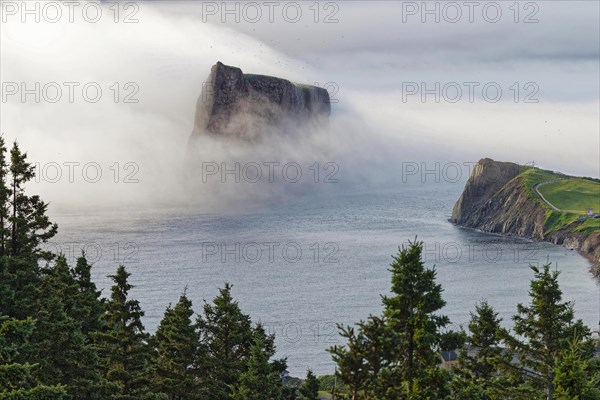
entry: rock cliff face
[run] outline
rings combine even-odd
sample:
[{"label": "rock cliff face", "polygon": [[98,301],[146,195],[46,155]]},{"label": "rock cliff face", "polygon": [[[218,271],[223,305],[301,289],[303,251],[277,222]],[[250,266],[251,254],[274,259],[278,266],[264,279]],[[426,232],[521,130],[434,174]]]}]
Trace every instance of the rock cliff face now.
[{"label": "rock cliff face", "polygon": [[503,162],[496,162],[490,159],[482,159],[476,165],[466,185],[463,193],[454,207],[452,215],[452,221],[460,225],[490,232],[523,236],[542,239],[545,213],[544,209],[528,197],[526,192],[520,189],[520,182],[513,179],[523,171],[518,164]]},{"label": "rock cliff face", "polygon": [[577,249],[594,263],[597,270],[600,263],[600,234],[596,232],[586,236],[583,232],[576,232],[570,229],[563,229],[547,234],[544,228],[546,209],[541,202],[531,196],[526,189],[522,179],[519,175],[523,171],[523,167],[515,163],[503,162],[497,162],[486,158],[478,162],[466,184],[463,192],[453,209],[451,221],[459,225],[489,232],[518,236],[547,241],[573,249]]},{"label": "rock cliff face", "polygon": [[326,120],[330,114],[330,99],[326,89],[313,86],[294,84],[287,80],[269,76],[244,74],[240,68],[225,65],[218,61],[212,68],[209,78],[204,85],[201,95],[197,102],[195,122],[192,137],[205,134],[211,134],[238,137],[252,137],[272,128],[283,130],[294,128],[301,128],[303,124]]}]

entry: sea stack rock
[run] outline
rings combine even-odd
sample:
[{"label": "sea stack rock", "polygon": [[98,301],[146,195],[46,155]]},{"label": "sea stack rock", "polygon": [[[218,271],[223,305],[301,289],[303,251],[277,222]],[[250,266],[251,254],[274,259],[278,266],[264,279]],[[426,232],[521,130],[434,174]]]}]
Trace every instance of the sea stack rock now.
[{"label": "sea stack rock", "polygon": [[250,138],[261,134],[262,132],[275,129],[285,131],[301,128],[308,123],[321,123],[327,120],[331,111],[329,94],[326,89],[308,85],[295,84],[285,79],[262,75],[244,74],[240,68],[229,66],[218,61],[211,69],[210,76],[203,86],[202,92],[197,103],[194,127],[192,138],[207,134],[235,137]]}]

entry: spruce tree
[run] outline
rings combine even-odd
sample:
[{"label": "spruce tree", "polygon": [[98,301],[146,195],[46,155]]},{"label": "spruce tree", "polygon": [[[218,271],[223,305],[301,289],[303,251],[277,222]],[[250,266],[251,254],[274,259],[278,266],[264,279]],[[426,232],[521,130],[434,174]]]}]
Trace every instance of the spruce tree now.
[{"label": "spruce tree", "polygon": [[335,346],[329,349],[332,354],[333,361],[336,363],[336,376],[346,385],[348,393],[350,399],[355,400],[359,399],[360,394],[372,390],[370,379],[371,373],[365,360],[367,351],[372,347],[365,343],[364,337],[360,331],[356,332],[353,327],[345,327],[341,325],[337,327],[340,331],[340,336],[346,340],[346,346]]},{"label": "spruce tree", "polygon": [[336,374],[345,385],[345,389],[351,399],[358,399],[364,396],[383,397],[388,388],[379,386],[379,381],[385,374],[385,369],[389,362],[388,357],[391,353],[391,342],[387,339],[391,336],[387,331],[384,319],[371,315],[368,320],[359,322],[357,328],[338,325],[340,336],[346,340],[346,346],[334,346],[328,350],[331,354],[336,365]]},{"label": "spruce tree", "polygon": [[33,331],[35,324],[33,319],[18,320],[4,316],[0,316],[0,399],[39,400],[65,400],[69,399],[65,388],[59,385],[42,385],[33,377],[32,372],[38,368],[37,364],[21,363],[17,361],[23,353],[29,353],[28,348],[31,344],[29,338]]},{"label": "spruce tree", "polygon": [[592,358],[593,354],[590,348],[584,340],[577,334],[569,342],[569,346],[561,352],[555,362],[553,383],[555,388],[554,398],[557,400],[596,400],[600,399],[600,374]]},{"label": "spruce tree", "polygon": [[10,240],[10,230],[8,225],[10,214],[10,206],[11,192],[8,181],[9,166],[6,157],[7,150],[4,137],[0,135],[0,257],[1,257],[7,254]]},{"label": "spruce tree", "polygon": [[36,319],[36,328],[32,335],[33,348],[32,357],[38,360],[40,368],[36,370],[35,376],[45,383],[57,382],[66,386],[68,392],[74,400],[83,399],[89,400],[106,398],[105,383],[99,371],[98,358],[97,352],[89,339],[83,331],[82,326],[89,314],[88,305],[81,292],[72,272],[63,256],[59,256],[55,264],[44,269],[37,292],[38,297]]},{"label": "spruce tree", "polygon": [[247,362],[247,366],[246,371],[240,374],[239,381],[235,386],[232,396],[233,400],[280,400],[282,395],[281,379],[279,373],[273,370],[273,367],[269,360],[271,356],[265,345],[265,337],[260,332],[256,332],[254,336],[254,341],[250,349],[250,356]]},{"label": "spruce tree", "polygon": [[[507,336],[511,351],[517,355],[523,368],[522,373],[529,379],[529,383],[538,389],[546,399],[550,400],[554,399],[556,362],[565,349],[569,349],[569,340],[576,335],[580,335],[583,341],[588,341],[590,334],[589,330],[581,320],[574,321],[574,311],[572,302],[563,302],[558,280],[559,272],[550,270],[551,263],[541,267],[530,266],[534,273],[534,277],[530,284],[529,294],[531,299],[530,305],[517,304],[517,314],[513,316],[515,337]],[[527,372],[529,368],[533,373]]]},{"label": "spruce tree", "polygon": [[213,400],[229,400],[232,393],[232,389],[236,387],[240,375],[246,371],[246,362],[250,355],[250,349],[254,340],[250,317],[242,313],[237,302],[233,300],[231,293],[232,286],[227,283],[224,288],[220,289],[212,304],[205,302],[203,316],[199,317],[198,322],[201,334],[201,345],[207,350],[201,361],[206,370],[207,380],[207,388]]},{"label": "spruce tree", "polygon": [[155,353],[153,359],[153,385],[158,391],[166,394],[170,400],[190,400],[203,398],[200,376],[201,368],[199,364],[200,351],[198,326],[192,319],[194,312],[192,308],[192,303],[184,292],[174,307],[168,306],[152,341],[155,347]]},{"label": "spruce tree", "polygon": [[464,338],[462,333],[442,332],[449,323],[448,317],[438,314],[439,310],[445,306],[445,302],[442,298],[442,287],[435,282],[436,274],[435,269],[426,269],[421,258],[423,243],[414,241],[406,248],[401,248],[391,264],[392,280],[392,295],[383,297],[384,312],[382,318],[372,318],[366,323],[359,325],[358,335],[348,329],[341,331],[349,340],[347,349],[336,347],[330,349],[339,368],[338,375],[345,385],[351,389],[351,399],[357,399],[364,395],[380,399],[403,399],[444,398],[449,395],[449,374],[439,368],[441,361],[440,351],[457,349],[462,346]]},{"label": "spruce tree", "polygon": [[92,266],[88,263],[87,259],[83,251],[81,255],[77,260],[75,267],[70,271],[77,286],[77,291],[72,295],[77,298],[77,307],[73,311],[73,315],[81,324],[81,330],[87,337],[93,332],[100,330],[102,325],[102,317],[104,309],[104,301],[101,297],[101,291],[97,289],[96,285],[91,278],[91,270]]},{"label": "spruce tree", "polygon": [[471,312],[471,318],[469,325],[468,347],[461,349],[459,357],[459,365],[455,372],[453,384],[453,398],[460,399],[474,398],[484,400],[492,400],[505,391],[508,383],[504,375],[499,372],[511,361],[511,356],[502,347],[502,339],[505,331],[501,326],[502,319],[498,317],[498,313],[485,300],[476,305],[475,312]]},{"label": "spruce tree", "polygon": [[41,251],[38,246],[55,235],[57,229],[56,225],[51,223],[46,215],[47,204],[41,201],[39,196],[29,196],[25,194],[24,187],[27,182],[34,177],[34,168],[26,160],[26,154],[21,153],[16,142],[10,153],[10,161],[6,157],[7,151],[3,137],[0,136],[0,312],[18,319],[22,319],[35,314],[35,306],[36,302],[35,289],[39,281],[39,267],[37,262],[40,257],[49,255]]},{"label": "spruce tree", "polygon": [[255,342],[257,337],[261,338],[261,343],[263,343],[263,349],[265,353],[271,359],[270,363],[273,371],[274,372],[280,375],[287,370],[287,358],[277,359],[272,359],[272,358],[276,353],[275,338],[275,334],[267,334],[262,323],[259,322],[252,328]]},{"label": "spruce tree", "polygon": [[97,345],[101,358],[106,377],[111,383],[116,392],[112,398],[127,400],[150,398],[151,394],[149,387],[149,371],[148,367],[150,354],[149,348],[147,343],[148,337],[141,320],[144,314],[138,301],[129,298],[129,292],[133,287],[128,281],[130,274],[121,264],[115,274],[109,277],[115,282],[111,289],[111,298],[107,301],[104,319],[106,326],[105,330],[96,335]]},{"label": "spruce tree", "polygon": [[57,233],[57,225],[51,222],[46,214],[48,204],[42,201],[38,195],[28,196],[25,192],[25,184],[35,177],[35,167],[27,162],[27,154],[22,152],[15,141],[10,153],[11,157],[10,172],[11,177],[10,184],[10,193],[12,198],[9,221],[11,225],[10,234],[10,255],[15,256],[48,256],[39,249],[39,245],[48,241]]},{"label": "spruce tree", "polygon": [[300,400],[319,400],[319,382],[317,378],[310,369],[307,372],[306,378],[303,383],[299,388]]},{"label": "spruce tree", "polygon": [[25,319],[30,316],[35,316],[37,304],[36,289],[39,284],[40,277],[39,268],[37,261],[30,257],[20,258],[9,256],[4,256],[0,258],[0,313],[18,319]]},{"label": "spruce tree", "polygon": [[448,388],[447,375],[438,368],[441,362],[440,351],[460,348],[464,339],[462,333],[442,332],[450,323],[449,317],[437,313],[447,304],[442,297],[443,288],[436,281],[436,268],[427,269],[422,260],[423,242],[414,241],[406,248],[401,249],[391,265],[392,279],[392,296],[383,296],[384,312],[390,340],[394,343],[389,367],[390,373],[382,379],[391,397],[395,396],[394,392],[407,399],[418,398],[441,398],[446,396]]}]

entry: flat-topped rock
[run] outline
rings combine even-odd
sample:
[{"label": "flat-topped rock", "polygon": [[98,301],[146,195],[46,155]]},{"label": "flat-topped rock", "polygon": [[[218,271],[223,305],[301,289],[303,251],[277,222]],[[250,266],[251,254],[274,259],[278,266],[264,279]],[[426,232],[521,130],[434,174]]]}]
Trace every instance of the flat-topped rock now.
[{"label": "flat-topped rock", "polygon": [[295,84],[285,79],[270,76],[251,74],[244,74],[240,68],[228,66],[218,61],[212,68],[208,81],[204,85],[201,96],[198,100],[194,128],[192,137],[205,134],[223,135],[237,137],[253,137],[260,134],[263,129],[279,128],[283,131],[300,127],[309,122],[321,122],[329,117],[331,111],[329,94],[326,89],[310,85]]}]

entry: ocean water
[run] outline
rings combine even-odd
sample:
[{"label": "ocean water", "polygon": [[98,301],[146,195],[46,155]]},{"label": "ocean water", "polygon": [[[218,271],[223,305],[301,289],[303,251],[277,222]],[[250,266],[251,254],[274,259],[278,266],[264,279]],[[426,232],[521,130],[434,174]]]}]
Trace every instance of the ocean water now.
[{"label": "ocean water", "polygon": [[447,305],[443,311],[457,327],[467,322],[476,302],[485,298],[498,310],[508,327],[517,302],[527,302],[527,291],[532,272],[527,265],[549,262],[562,271],[560,279],[565,298],[575,302],[576,315],[591,327],[597,327],[599,308],[598,286],[589,271],[591,264],[575,252],[550,244],[483,233],[458,227],[448,222],[452,208],[462,189],[462,185],[418,185],[392,190],[306,196],[287,201],[279,201],[252,212],[232,214],[210,214],[196,208],[147,209],[88,212],[53,212],[52,217],[59,225],[59,234],[48,248],[63,252],[72,261],[84,248],[93,264],[93,277],[107,296],[111,282],[107,277],[122,262],[132,274],[132,296],[140,301],[146,313],[144,323],[149,332],[155,330],[167,305],[175,302],[185,289],[197,312],[201,311],[204,299],[211,300],[226,281],[232,283],[234,297],[254,321],[261,321],[269,332],[276,334],[278,356],[287,358],[292,375],[303,375],[310,366],[317,374],[333,373],[334,365],[326,349],[343,341],[337,336],[336,323],[351,324],[381,311],[381,295],[389,293],[391,255],[415,236],[425,243],[425,261],[430,266],[435,264]]}]

